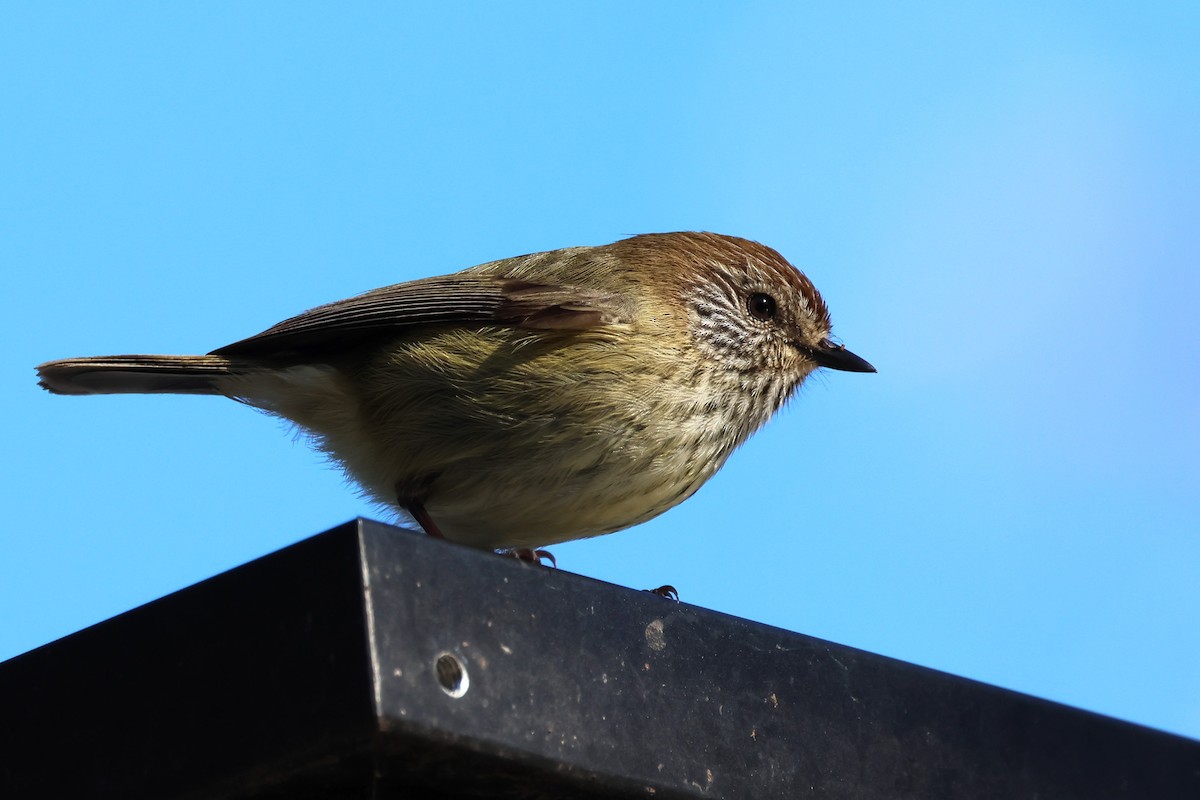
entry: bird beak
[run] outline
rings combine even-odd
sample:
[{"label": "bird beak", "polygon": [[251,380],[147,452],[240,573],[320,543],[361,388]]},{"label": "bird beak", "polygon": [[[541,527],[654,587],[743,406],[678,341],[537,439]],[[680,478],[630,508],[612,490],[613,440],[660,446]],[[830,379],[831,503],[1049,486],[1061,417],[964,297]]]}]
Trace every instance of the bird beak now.
[{"label": "bird beak", "polygon": [[817,347],[808,348],[808,354],[819,366],[842,371],[869,373],[878,372],[869,362],[851,352],[841,345],[826,339]]}]

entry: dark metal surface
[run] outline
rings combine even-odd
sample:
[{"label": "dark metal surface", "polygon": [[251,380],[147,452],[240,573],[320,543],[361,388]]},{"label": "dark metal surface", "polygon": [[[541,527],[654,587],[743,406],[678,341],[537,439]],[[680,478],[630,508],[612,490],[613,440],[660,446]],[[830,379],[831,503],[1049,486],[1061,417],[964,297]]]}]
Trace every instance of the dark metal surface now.
[{"label": "dark metal surface", "polygon": [[1164,798],[1200,797],[1200,743],[635,591],[361,521],[348,524],[0,665],[0,797],[241,798],[525,797]]}]

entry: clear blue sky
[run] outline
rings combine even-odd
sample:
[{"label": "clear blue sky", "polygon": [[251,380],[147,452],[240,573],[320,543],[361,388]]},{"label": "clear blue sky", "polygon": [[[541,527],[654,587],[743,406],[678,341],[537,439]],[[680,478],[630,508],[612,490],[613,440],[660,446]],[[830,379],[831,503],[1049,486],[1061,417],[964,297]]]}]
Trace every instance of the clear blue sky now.
[{"label": "clear blue sky", "polygon": [[1,483],[6,521],[0,540],[0,657],[8,657],[359,515],[378,515],[277,422],[228,400],[184,397],[54,398],[34,386],[33,366],[52,357],[129,352],[208,352],[308,307],[382,285],[540,249],[607,242],[636,232],[707,228],[772,244],[811,276],[832,307],[836,334],[880,369],[877,376],[832,373],[814,382],[687,504],[635,530],[554,549],[563,568],[638,588],[671,582],[696,604],[1200,738],[1200,7],[1194,3],[816,4],[542,4],[6,4],[0,12],[0,253],[5,279],[0,404],[9,431]]}]

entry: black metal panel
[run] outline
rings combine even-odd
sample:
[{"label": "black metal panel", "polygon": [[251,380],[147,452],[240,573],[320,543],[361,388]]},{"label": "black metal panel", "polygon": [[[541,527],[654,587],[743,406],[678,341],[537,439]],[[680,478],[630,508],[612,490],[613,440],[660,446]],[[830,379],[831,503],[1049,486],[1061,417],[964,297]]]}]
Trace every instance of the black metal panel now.
[{"label": "black metal panel", "polygon": [[0,665],[0,797],[557,797],[1106,798],[1200,797],[1200,743],[650,595],[360,521],[349,524]]},{"label": "black metal panel", "polygon": [[233,797],[259,783],[349,751],[369,739],[374,726],[355,523],[303,542],[0,664],[0,798],[167,798],[187,796],[220,796],[225,785]]},{"label": "black metal panel", "polygon": [[[1200,743],[838,645],[552,570],[505,562],[485,554],[461,553],[453,565],[471,574],[454,574],[440,547],[411,548],[406,540],[381,535],[366,541],[385,730],[429,735],[626,791],[630,797],[658,793],[731,798],[852,797],[856,798],[937,797],[1200,797]],[[471,683],[457,699],[440,690],[433,665],[439,653],[450,653],[464,665]]]}]

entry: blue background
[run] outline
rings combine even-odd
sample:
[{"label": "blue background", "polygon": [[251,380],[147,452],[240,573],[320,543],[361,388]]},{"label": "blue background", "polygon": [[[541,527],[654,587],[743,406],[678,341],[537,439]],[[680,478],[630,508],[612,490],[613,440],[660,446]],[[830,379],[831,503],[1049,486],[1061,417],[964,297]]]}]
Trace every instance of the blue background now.
[{"label": "blue background", "polygon": [[281,424],[227,400],[186,397],[54,398],[35,387],[32,367],[52,357],[131,352],[207,352],[311,306],[382,285],[532,251],[610,241],[636,232],[708,228],[770,243],[810,275],[832,307],[836,334],[880,369],[877,376],[831,373],[814,380],[691,501],[636,530],[555,548],[561,567],[636,588],[671,582],[693,603],[1193,736],[1200,736],[1200,313],[1200,7],[1193,3],[818,4],[439,4],[5,4],[0,14],[0,259],[4,274],[0,409],[7,427],[0,548],[0,658],[13,655],[359,515],[379,516]]}]

